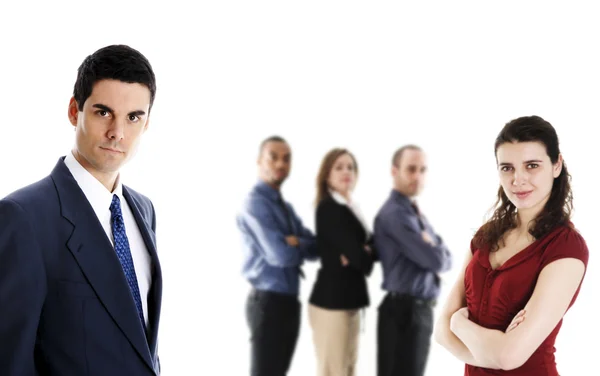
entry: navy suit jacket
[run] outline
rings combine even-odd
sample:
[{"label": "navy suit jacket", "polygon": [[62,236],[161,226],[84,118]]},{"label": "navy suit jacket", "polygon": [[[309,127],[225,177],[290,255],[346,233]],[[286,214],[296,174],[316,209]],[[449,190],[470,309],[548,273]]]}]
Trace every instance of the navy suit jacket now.
[{"label": "navy suit jacket", "polygon": [[152,260],[152,282],[148,297],[149,324],[145,334],[119,260],[94,211],[63,161],[63,156],[49,176],[38,182],[14,192],[0,201],[0,376],[99,375],[105,376],[158,375],[160,366],[157,354],[157,338],[162,292],[162,280],[155,239],[155,214],[151,200],[123,185],[123,195],[131,208]]}]

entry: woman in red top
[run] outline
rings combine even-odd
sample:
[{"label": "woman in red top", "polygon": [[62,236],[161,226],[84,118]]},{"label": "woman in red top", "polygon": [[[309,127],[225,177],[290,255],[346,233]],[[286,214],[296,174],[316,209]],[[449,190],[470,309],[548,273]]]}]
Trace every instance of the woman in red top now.
[{"label": "woman in red top", "polygon": [[558,138],[554,129],[548,122],[537,116],[517,118],[506,124],[496,139],[495,150],[501,186],[495,211],[491,219],[478,230],[471,242],[471,247],[458,280],[451,291],[435,330],[436,340],[458,358],[465,362],[465,376],[491,375],[558,376],[554,355],[554,343],[561,326],[563,316],[576,299],[587,267],[588,250],[584,240],[571,223],[572,198],[569,174],[559,150]]}]

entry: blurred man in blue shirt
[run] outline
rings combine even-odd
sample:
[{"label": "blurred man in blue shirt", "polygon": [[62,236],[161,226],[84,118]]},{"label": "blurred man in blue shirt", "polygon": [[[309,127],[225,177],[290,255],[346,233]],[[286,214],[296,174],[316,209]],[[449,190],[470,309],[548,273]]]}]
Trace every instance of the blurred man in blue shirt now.
[{"label": "blurred man in blue shirt", "polygon": [[289,369],[299,334],[301,305],[298,298],[299,292],[299,280],[302,275],[301,265],[305,259],[312,260],[317,259],[316,239],[311,231],[305,228],[289,203],[285,202],[281,194],[281,187],[289,174],[291,165],[291,149],[282,137],[272,136],[261,143],[258,162],[259,170],[259,180],[248,196],[237,218],[237,223],[242,235],[244,264],[242,273],[252,286],[246,305],[246,316],[251,335],[251,376],[285,376]]},{"label": "blurred man in blue shirt", "polygon": [[383,271],[383,288],[387,293],[379,308],[378,325],[378,376],[424,376],[433,327],[433,307],[440,291],[440,282],[439,273],[447,271],[451,268],[451,253],[417,206],[415,199],[423,188],[427,168],[425,154],[417,145],[407,145],[397,150],[392,159],[392,175],[394,179],[394,189],[375,218],[374,233],[375,247],[378,251]]}]

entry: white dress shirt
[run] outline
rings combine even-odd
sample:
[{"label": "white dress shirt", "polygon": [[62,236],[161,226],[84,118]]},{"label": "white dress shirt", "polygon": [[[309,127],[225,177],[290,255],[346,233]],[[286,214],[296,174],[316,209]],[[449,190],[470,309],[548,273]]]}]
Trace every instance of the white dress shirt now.
[{"label": "white dress shirt", "polygon": [[353,200],[348,200],[338,192],[333,190],[329,191],[334,200],[340,204],[348,206],[349,208],[357,218],[364,228],[368,237],[371,232],[367,223],[365,220],[361,210],[357,203]]},{"label": "white dress shirt", "polygon": [[109,240],[114,248],[114,241],[112,233],[110,205],[111,205],[114,193],[119,197],[126,232],[133,261],[142,303],[143,313],[146,326],[148,326],[148,294],[151,283],[151,258],[136,222],[130,207],[122,193],[122,185],[120,179],[120,175],[117,179],[116,186],[113,192],[108,191],[105,186],[85,169],[75,158],[70,151],[64,161],[65,164],[71,173],[92,207]]}]

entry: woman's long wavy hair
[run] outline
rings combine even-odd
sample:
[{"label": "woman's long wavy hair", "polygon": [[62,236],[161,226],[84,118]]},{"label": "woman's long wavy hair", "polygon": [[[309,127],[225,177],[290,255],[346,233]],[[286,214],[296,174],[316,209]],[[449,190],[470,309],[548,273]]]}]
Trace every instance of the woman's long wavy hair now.
[{"label": "woman's long wavy hair", "polygon": [[317,193],[314,205],[317,206],[322,200],[330,195],[329,191],[328,180],[329,176],[334,165],[338,158],[346,154],[352,158],[354,164],[354,168],[358,177],[358,165],[356,159],[353,154],[346,149],[340,148],[334,148],[326,154],[322,161],[316,181],[316,189]]},{"label": "woman's long wavy hair", "polygon": [[[573,198],[570,184],[571,178],[563,160],[562,170],[559,176],[554,180],[549,199],[540,213],[534,219],[529,228],[529,232],[534,238],[538,239],[560,225],[570,225]],[[495,143],[495,156],[501,144],[517,142],[540,142],[545,146],[547,154],[553,164],[558,163],[560,154],[558,137],[555,130],[550,123],[538,116],[529,116],[515,119],[506,124],[497,137]],[[478,230],[474,237],[474,245],[479,248],[490,246],[490,251],[497,251],[504,243],[504,235],[510,230],[515,228],[519,225],[516,206],[508,199],[501,185],[497,194],[497,199],[492,217]]]}]

